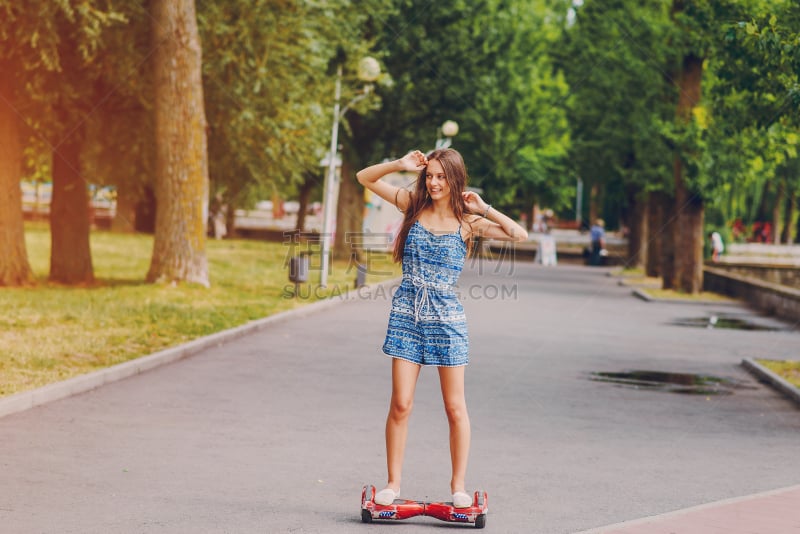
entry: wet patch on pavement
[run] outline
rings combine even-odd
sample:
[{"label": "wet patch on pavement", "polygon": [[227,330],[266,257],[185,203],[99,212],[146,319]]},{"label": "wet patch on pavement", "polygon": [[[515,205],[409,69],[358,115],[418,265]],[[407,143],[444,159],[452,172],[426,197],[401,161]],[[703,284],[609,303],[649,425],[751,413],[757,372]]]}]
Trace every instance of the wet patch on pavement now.
[{"label": "wet patch on pavement", "polygon": [[684,318],[680,318],[673,321],[670,324],[681,326],[711,329],[728,329],[754,331],[788,331],[793,330],[788,326],[772,323],[768,324],[753,317],[741,316],[719,313],[721,314],[710,314],[704,317]]},{"label": "wet patch on pavement", "polygon": [[755,386],[739,380],[703,374],[680,373],[646,370],[631,370],[620,372],[593,372],[588,375],[590,380],[608,383],[632,389],[639,389],[649,391],[659,391],[672,393],[702,395],[728,395],[739,389],[754,389]]}]

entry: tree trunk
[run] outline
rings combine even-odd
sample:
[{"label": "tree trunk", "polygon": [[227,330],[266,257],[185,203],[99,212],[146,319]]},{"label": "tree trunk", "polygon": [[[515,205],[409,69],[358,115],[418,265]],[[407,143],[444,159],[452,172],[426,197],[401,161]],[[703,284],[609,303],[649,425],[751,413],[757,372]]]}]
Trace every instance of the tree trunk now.
[{"label": "tree trunk", "polygon": [[81,129],[73,132],[54,149],[53,156],[53,167],[52,172],[53,186],[50,213],[51,247],[49,280],[56,282],[75,285],[93,283],[94,279],[90,243],[90,226],[89,197],[86,183],[80,172],[80,155],[82,144],[82,133]]},{"label": "tree trunk", "polygon": [[152,18],[154,81],[155,152],[156,224],[153,252],[147,282],[188,281],[209,287],[208,264],[205,250],[209,187],[206,128],[201,71],[201,46],[199,40],[194,0],[153,0],[151,4]]},{"label": "tree trunk", "polygon": [[156,217],[157,205],[155,194],[152,187],[145,185],[141,196],[136,203],[135,208],[134,228],[136,232],[151,234],[155,234],[155,221]]},{"label": "tree trunk", "polygon": [[776,194],[773,202],[772,217],[772,242],[775,244],[780,244],[780,220],[781,210],[785,196],[785,180],[781,179],[782,180],[776,183]]},{"label": "tree trunk", "polygon": [[[796,244],[800,244],[800,217],[798,217],[796,222],[794,242]],[[797,205],[795,205],[796,209]]]},{"label": "tree trunk", "polygon": [[704,204],[701,198],[688,192],[682,180],[678,181],[678,174],[682,175],[681,160],[676,157],[676,200],[675,204],[678,211],[676,221],[674,238],[675,242],[675,266],[676,288],[685,293],[696,294],[702,291],[703,275],[703,242]]},{"label": "tree trunk", "polygon": [[689,221],[689,230],[686,254],[690,257],[683,274],[682,289],[686,292],[692,294],[697,294],[703,291],[703,275],[704,259],[703,255],[704,245],[704,201],[699,197],[694,197],[690,205],[687,213],[687,217]]},{"label": "tree trunk", "polygon": [[295,230],[303,233],[305,225],[305,221],[311,193],[316,182],[316,178],[313,174],[307,173],[304,176],[304,181],[299,190],[299,206]]},{"label": "tree trunk", "polygon": [[[703,276],[703,227],[704,207],[702,198],[687,189],[685,180],[682,156],[679,147],[674,156],[673,174],[675,186],[676,222],[674,237],[675,241],[675,272],[678,289],[689,294],[696,294],[702,290]],[[700,103],[703,68],[703,59],[691,53],[684,56],[679,81],[679,96],[676,115],[679,123],[688,124],[692,119],[693,109]]]},{"label": "tree trunk", "polygon": [[675,205],[677,212],[673,231],[674,247],[674,257],[676,289],[689,294],[695,294],[702,291],[703,277],[703,244],[704,204],[701,198],[688,192],[682,178],[682,162],[677,155],[675,161],[676,194]]},{"label": "tree trunk", "polygon": [[228,240],[237,237],[236,220],[237,198],[236,194],[229,197],[225,195],[225,215],[226,237]]},{"label": "tree trunk", "polygon": [[797,191],[792,191],[791,194],[786,196],[786,200],[784,208],[784,222],[781,234],[781,243],[788,244],[792,244],[792,226],[795,214],[795,208],[797,201]]},{"label": "tree trunk", "polygon": [[128,180],[123,180],[117,185],[116,206],[116,212],[112,224],[112,231],[122,233],[133,233],[136,229],[136,208],[138,200],[134,190],[130,185]]},{"label": "tree trunk", "polygon": [[533,228],[534,220],[533,216],[535,207],[537,202],[535,197],[532,196],[523,202],[523,206],[529,207],[528,211],[523,211],[523,215],[525,223],[525,227],[528,232],[532,232]]},{"label": "tree trunk", "polygon": [[33,283],[33,276],[28,260],[24,235],[24,225],[20,182],[21,176],[22,148],[20,137],[18,117],[14,107],[14,67],[5,62],[0,62],[0,87],[0,286],[21,286]]},{"label": "tree trunk", "polygon": [[364,205],[363,188],[357,183],[352,166],[347,159],[343,159],[341,179],[337,209],[337,217],[333,253],[333,257],[337,259],[349,259],[353,253],[359,254],[358,244],[362,241],[358,238],[363,231],[363,217]]},{"label": "tree trunk", "polygon": [[765,180],[761,189],[761,193],[753,218],[754,221],[763,222],[767,221],[769,214],[768,204],[770,196],[772,183],[768,180]]},{"label": "tree trunk", "polygon": [[661,210],[663,218],[663,222],[661,228],[661,263],[660,268],[662,279],[662,289],[675,289],[677,285],[675,262],[675,249],[676,245],[675,241],[676,227],[676,211],[677,211],[675,199],[671,196],[666,194],[662,194],[660,200],[663,202]]},{"label": "tree trunk", "polygon": [[600,216],[601,211],[599,207],[600,187],[599,183],[594,182],[590,188],[589,209],[589,216],[588,227],[594,225],[596,221]]},{"label": "tree trunk", "polygon": [[647,262],[648,250],[647,203],[643,199],[638,190],[632,188],[628,193],[629,219],[628,254],[628,258],[626,263],[628,268],[641,268],[645,266]]},{"label": "tree trunk", "polygon": [[647,203],[648,203],[647,212],[647,231],[648,251],[645,264],[645,270],[646,276],[653,277],[661,277],[662,245],[664,230],[664,214],[663,209],[666,202],[663,198],[667,195],[662,192],[652,192],[648,194]]}]

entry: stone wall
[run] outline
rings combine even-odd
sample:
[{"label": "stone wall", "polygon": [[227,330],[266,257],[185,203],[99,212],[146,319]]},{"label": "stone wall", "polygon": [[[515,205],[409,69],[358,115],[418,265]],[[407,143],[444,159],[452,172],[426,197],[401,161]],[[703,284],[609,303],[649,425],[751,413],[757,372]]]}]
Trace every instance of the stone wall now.
[{"label": "stone wall", "polygon": [[704,290],[723,294],[743,300],[753,307],[766,313],[787,319],[791,321],[800,321],[800,289],[765,281],[751,276],[746,276],[715,267],[705,266],[704,271]]},{"label": "stone wall", "polygon": [[752,278],[771,283],[796,288],[800,288],[800,267],[792,265],[781,265],[747,262],[740,263],[718,263],[709,265],[715,269],[742,276],[746,278]]}]

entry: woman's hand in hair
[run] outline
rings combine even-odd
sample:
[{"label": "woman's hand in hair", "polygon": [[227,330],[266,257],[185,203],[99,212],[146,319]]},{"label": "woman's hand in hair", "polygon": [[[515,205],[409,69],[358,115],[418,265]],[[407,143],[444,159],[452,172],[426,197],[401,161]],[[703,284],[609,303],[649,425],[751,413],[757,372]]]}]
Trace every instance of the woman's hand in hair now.
[{"label": "woman's hand in hair", "polygon": [[403,171],[410,171],[419,172],[427,166],[428,161],[425,155],[420,150],[415,150],[405,155],[404,157],[399,160]]},{"label": "woman's hand in hair", "polygon": [[462,195],[467,209],[470,213],[475,214],[484,215],[488,205],[485,201],[484,202],[478,194],[473,191],[463,191]]},{"label": "woman's hand in hair", "polygon": [[491,239],[508,240],[518,242],[525,241],[529,238],[527,232],[523,227],[506,215],[488,205],[477,193],[465,190],[462,194],[466,208],[470,212],[477,215],[469,224],[471,236],[480,236]]}]

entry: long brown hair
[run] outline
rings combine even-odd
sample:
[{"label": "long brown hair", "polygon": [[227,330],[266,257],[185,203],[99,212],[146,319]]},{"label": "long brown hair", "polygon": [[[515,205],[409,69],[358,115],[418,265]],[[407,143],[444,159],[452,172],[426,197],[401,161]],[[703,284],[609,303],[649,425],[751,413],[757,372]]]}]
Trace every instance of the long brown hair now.
[{"label": "long brown hair", "polygon": [[[426,156],[428,161],[437,160],[442,166],[451,193],[450,200],[450,207],[458,220],[463,223],[467,211],[462,192],[466,190],[467,180],[467,171],[462,157],[458,151],[448,148],[435,150]],[[395,242],[393,257],[394,261],[401,262],[407,237],[411,227],[424,209],[432,205],[432,200],[427,191],[426,180],[427,167],[421,170],[414,190],[410,192],[409,204],[404,214],[404,220]],[[471,241],[467,243],[469,252],[471,250]]]}]

